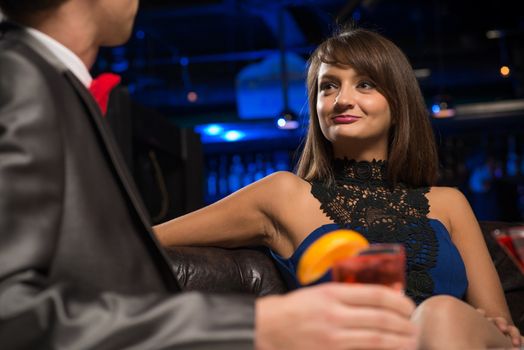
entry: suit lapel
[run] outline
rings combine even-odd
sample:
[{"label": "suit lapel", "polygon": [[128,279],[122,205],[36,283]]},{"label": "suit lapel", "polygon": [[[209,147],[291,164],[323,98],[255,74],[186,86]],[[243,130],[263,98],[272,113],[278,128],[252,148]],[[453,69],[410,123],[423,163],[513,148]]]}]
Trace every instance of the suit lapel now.
[{"label": "suit lapel", "polygon": [[140,219],[146,232],[147,238],[149,242],[146,242],[147,247],[150,251],[153,257],[161,258],[156,262],[166,282],[171,289],[176,290],[181,290],[175,278],[167,256],[154,236],[149,217],[134,182],[130,175],[127,166],[115,141],[113,135],[96,102],[84,85],[69,71],[65,71],[64,73],[87,108],[91,118],[110,158],[115,171],[128,197]]},{"label": "suit lapel", "polygon": [[131,178],[126,165],[115,142],[110,130],[97,104],[89,92],[84,86],[70,71],[66,71],[64,74],[72,84],[86,106],[100,136],[109,155],[115,169],[128,195],[143,223],[147,227],[151,226],[149,218],[140,198],[139,199],[138,191]]}]

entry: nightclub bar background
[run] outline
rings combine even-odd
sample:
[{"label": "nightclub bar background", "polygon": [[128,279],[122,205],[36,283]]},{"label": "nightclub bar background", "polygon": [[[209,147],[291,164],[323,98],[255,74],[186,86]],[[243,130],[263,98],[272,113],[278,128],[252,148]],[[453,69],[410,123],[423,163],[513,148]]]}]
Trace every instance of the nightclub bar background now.
[{"label": "nightclub bar background", "polygon": [[439,147],[441,170],[440,184],[457,187],[466,194],[479,220],[524,221],[524,15],[515,1],[471,3],[466,1],[367,0],[357,1],[323,0],[229,0],[171,1],[152,0],[142,2],[132,39],[124,46],[102,50],[93,73],[109,71],[120,73],[124,83],[111,97],[109,119],[155,223],[177,216],[215,201],[275,171],[292,170],[297,159],[307,121],[305,82],[306,61],[312,50],[340,24],[349,23],[379,31],[399,45],[411,61],[425,97]]}]

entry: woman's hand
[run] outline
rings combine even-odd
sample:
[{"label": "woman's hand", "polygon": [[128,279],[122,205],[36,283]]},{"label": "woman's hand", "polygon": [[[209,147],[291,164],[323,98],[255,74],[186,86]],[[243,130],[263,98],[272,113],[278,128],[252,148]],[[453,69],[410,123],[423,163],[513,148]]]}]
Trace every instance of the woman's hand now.
[{"label": "woman's hand", "polygon": [[521,337],[519,329],[513,325],[509,324],[507,320],[503,317],[490,317],[486,316],[486,311],[480,308],[476,310],[480,313],[490,321],[493,322],[496,327],[505,335],[511,338],[512,344],[516,347],[520,347],[523,343],[523,338]]}]

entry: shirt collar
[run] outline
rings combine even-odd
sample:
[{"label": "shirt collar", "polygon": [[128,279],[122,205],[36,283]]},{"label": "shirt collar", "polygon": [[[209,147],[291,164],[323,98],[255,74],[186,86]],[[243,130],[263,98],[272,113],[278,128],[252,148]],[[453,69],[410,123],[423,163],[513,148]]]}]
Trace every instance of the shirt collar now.
[{"label": "shirt collar", "polygon": [[55,55],[57,59],[61,62],[79,79],[86,88],[89,88],[93,79],[92,78],[87,68],[77,55],[65,46],[46,34],[33,28],[26,27],[27,32],[42,44]]}]

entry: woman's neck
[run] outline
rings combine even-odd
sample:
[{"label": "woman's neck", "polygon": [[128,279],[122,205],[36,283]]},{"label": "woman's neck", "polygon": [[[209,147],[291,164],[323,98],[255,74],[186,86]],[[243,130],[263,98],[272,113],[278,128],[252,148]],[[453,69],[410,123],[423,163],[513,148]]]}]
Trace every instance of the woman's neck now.
[{"label": "woman's neck", "polygon": [[333,166],[335,178],[339,180],[349,180],[364,181],[385,182],[387,179],[387,162],[384,160],[378,160],[374,159],[370,161],[361,161],[353,159],[343,158],[335,158]]},{"label": "woman's neck", "polygon": [[388,153],[388,149],[387,145],[376,145],[378,144],[370,145],[360,144],[356,142],[352,142],[350,143],[343,143],[345,144],[337,143],[333,143],[333,152],[334,158],[346,159],[353,159],[357,161],[366,161],[370,162],[375,159],[376,160],[386,160]]}]

